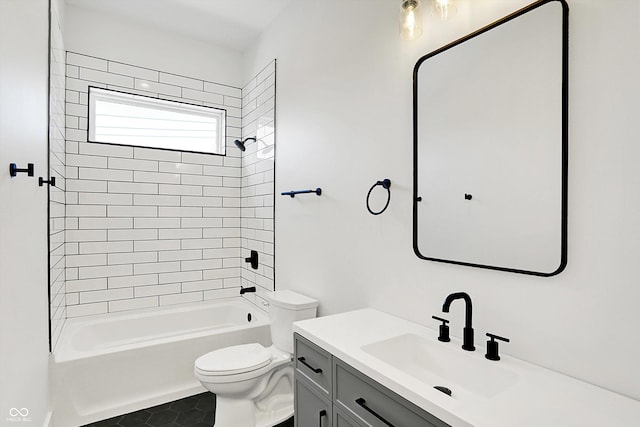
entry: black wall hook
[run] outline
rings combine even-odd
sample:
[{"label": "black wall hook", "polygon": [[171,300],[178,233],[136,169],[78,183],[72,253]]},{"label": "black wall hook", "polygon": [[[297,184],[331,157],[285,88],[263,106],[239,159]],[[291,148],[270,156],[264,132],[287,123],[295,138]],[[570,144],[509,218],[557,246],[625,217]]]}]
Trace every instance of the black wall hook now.
[{"label": "black wall hook", "polygon": [[22,169],[17,167],[18,166],[14,163],[10,163],[10,176],[13,177],[17,176],[18,173],[27,173],[27,175],[31,177],[34,176],[34,164],[32,163],[28,163],[26,169]]},{"label": "black wall hook", "polygon": [[[369,189],[366,200],[366,206],[368,211],[373,215],[378,215],[384,212],[387,208],[390,202],[391,197],[390,186],[391,188],[391,183],[390,179],[385,179],[381,181],[378,181]],[[369,199],[373,189],[378,186],[381,186],[387,190],[387,195],[388,195],[386,203],[384,207],[380,211],[376,212],[372,211],[370,207]]]},{"label": "black wall hook", "polygon": [[54,187],[56,186],[56,178],[54,177],[52,177],[48,180],[44,180],[44,178],[43,177],[39,177],[38,183],[39,181],[39,186],[42,187],[45,183],[50,185]]}]

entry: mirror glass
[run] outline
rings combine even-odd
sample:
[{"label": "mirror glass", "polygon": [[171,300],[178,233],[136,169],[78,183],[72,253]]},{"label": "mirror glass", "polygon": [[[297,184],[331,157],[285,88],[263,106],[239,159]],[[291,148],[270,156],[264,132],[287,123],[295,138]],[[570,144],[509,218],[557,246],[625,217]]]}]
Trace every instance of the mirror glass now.
[{"label": "mirror glass", "polygon": [[533,4],[486,27],[421,58],[414,68],[414,251],[422,259],[544,276],[559,274],[566,264],[567,122],[567,25],[568,7],[563,0],[545,0]]}]

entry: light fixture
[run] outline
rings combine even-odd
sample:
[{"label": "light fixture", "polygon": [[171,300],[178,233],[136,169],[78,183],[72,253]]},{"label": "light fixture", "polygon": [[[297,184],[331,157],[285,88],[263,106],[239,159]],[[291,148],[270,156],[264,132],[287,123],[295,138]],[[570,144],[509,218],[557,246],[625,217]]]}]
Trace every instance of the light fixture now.
[{"label": "light fixture", "polygon": [[432,6],[433,14],[439,16],[443,22],[447,20],[457,13],[456,0],[433,0]]},{"label": "light fixture", "polygon": [[420,4],[420,0],[402,0],[402,9],[400,17],[400,33],[402,38],[408,40],[416,39],[422,35],[422,18]]}]

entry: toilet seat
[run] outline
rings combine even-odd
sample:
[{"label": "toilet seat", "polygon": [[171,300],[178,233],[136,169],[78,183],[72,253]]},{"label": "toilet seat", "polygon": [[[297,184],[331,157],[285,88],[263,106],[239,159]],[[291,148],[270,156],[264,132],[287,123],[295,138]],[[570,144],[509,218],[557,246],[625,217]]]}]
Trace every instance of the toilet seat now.
[{"label": "toilet seat", "polygon": [[[201,382],[223,384],[249,380],[257,378],[272,370],[281,366],[292,362],[292,355],[282,351],[272,346],[267,348],[257,343],[248,344],[233,346],[213,351],[202,356],[197,359],[194,364],[194,372],[196,376]],[[207,363],[212,362],[217,359],[219,354],[227,356],[236,355],[238,359],[238,365],[234,366],[230,364],[226,366],[234,369],[225,372],[218,366]],[[246,362],[239,363],[239,359],[247,357]],[[249,355],[253,353],[255,358],[252,361]],[[265,354],[267,358],[264,361]]]},{"label": "toilet seat", "polygon": [[209,376],[240,374],[256,370],[265,366],[271,362],[272,354],[267,348],[257,343],[250,343],[241,345],[231,346],[210,352],[198,358],[195,363],[195,367],[201,374]]}]

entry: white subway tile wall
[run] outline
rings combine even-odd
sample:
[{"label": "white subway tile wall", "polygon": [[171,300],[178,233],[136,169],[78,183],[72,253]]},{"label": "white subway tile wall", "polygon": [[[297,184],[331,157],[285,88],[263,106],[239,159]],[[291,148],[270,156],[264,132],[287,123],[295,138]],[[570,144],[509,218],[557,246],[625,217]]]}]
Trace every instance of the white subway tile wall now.
[{"label": "white subway tile wall", "polygon": [[75,121],[68,122],[65,118],[65,52],[60,22],[58,2],[53,1],[51,5],[50,46],[50,105],[49,128],[49,176],[55,177],[57,186],[49,188],[49,238],[50,242],[49,265],[50,271],[49,278],[51,343],[53,351],[58,340],[67,316],[66,311],[65,286],[65,243],[64,236],[66,220],[65,205],[65,179],[66,175],[65,156],[65,126],[69,124],[78,126]]},{"label": "white subway tile wall", "polygon": [[[243,287],[256,286],[257,294],[245,294],[245,297],[251,300],[260,307],[266,307],[266,294],[274,289],[274,239],[275,143],[275,107],[276,61],[274,60],[249,81],[242,90],[242,138],[257,137],[257,142],[248,142],[242,156],[242,176],[240,205],[241,215],[241,240],[243,259],[249,257],[251,249],[259,253],[259,264],[257,270],[252,269],[248,263],[242,262],[241,282]],[[234,200],[225,198],[223,202],[234,202]]]},{"label": "white subway tile wall", "polygon": [[[240,260],[245,239],[241,231],[241,215],[244,211],[242,188],[244,181],[241,153],[232,142],[242,136],[242,89],[74,53],[66,52],[66,163],[62,162],[62,171],[67,175],[66,192],[61,202],[66,204],[66,273],[66,303],[66,317],[83,316],[236,296],[244,273]],[[225,109],[227,113],[227,155],[223,156],[91,143],[87,142],[87,110],[89,85]],[[269,285],[266,279],[273,278],[273,236],[261,236],[260,251],[265,252],[264,267],[249,278],[266,290]],[[260,166],[260,184],[271,182],[271,198],[258,206],[270,206],[269,225],[257,228],[252,232],[273,230],[273,156],[269,173]],[[250,118],[257,133],[259,120],[254,114]],[[272,73],[266,73],[259,83],[268,81]],[[255,91],[254,100],[264,94],[265,90]],[[273,143],[273,132],[265,138]]]}]

